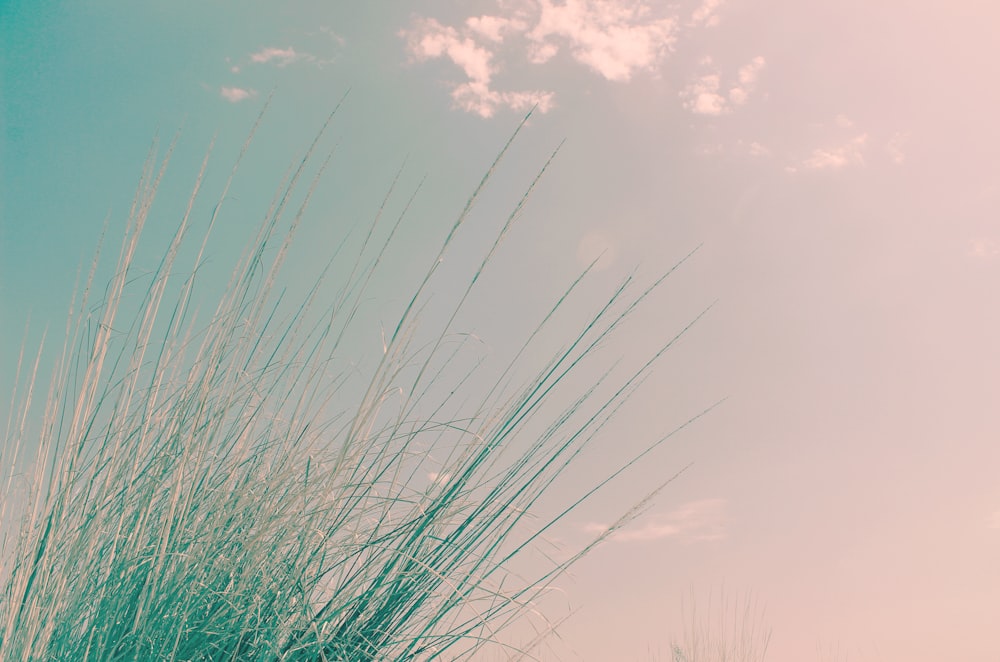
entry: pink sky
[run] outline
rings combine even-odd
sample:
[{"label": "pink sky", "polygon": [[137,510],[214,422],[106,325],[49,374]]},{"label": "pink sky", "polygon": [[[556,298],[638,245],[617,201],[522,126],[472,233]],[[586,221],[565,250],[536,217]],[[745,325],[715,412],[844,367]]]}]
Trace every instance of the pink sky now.
[{"label": "pink sky", "polygon": [[[206,7],[192,1],[161,8],[93,8],[51,23],[23,2],[12,5],[5,39],[0,294],[4,369],[12,364],[25,318],[57,329],[78,263],[96,240],[109,205],[126,205],[150,137],[184,124],[192,161],[217,131],[221,150],[235,150],[268,92],[275,91],[275,130],[260,149],[283,168],[349,87],[342,141],[350,166],[336,169],[331,187],[351,213],[370,212],[405,154],[428,179],[425,208],[449,214],[524,113],[536,106],[521,149],[510,156],[500,190],[521,188],[564,137],[565,145],[484,288],[490,303],[471,308],[469,324],[486,345],[502,351],[582,265],[601,255],[594,287],[608,287],[636,267],[647,277],[704,245],[608,352],[610,358],[652,348],[718,299],[608,432],[607,450],[584,458],[578,484],[562,486],[567,495],[584,487],[612,461],[638,449],[722,397],[725,404],[659,451],[624,481],[571,519],[557,537],[568,546],[582,543],[664,477],[694,463],[639,519],[580,564],[552,604],[557,613],[581,606],[541,659],[644,660],[683,634],[682,601],[754,594],[774,632],[767,661],[997,661],[1000,612],[1000,310],[1000,183],[997,74],[1000,4],[971,0],[938,5],[908,1],[816,3],[736,0],[493,0],[340,7],[304,0],[291,6]],[[240,195],[273,190],[271,172]],[[522,306],[501,316],[491,303]],[[497,198],[482,201],[492,211],[507,203]]]}]

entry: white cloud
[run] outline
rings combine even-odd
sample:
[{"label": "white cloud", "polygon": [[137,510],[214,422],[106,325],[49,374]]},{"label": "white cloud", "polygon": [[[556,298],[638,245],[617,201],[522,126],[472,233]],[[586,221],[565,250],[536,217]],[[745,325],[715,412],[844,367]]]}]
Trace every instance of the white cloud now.
[{"label": "white cloud", "polygon": [[766,63],[765,59],[761,56],[757,56],[749,63],[740,68],[738,74],[738,78],[741,85],[749,87],[755,84],[761,71],[764,67]]},{"label": "white cloud", "polygon": [[254,96],[257,94],[255,90],[236,87],[228,87],[224,86],[220,88],[220,95],[229,102],[236,103],[245,100]]},{"label": "white cloud", "polygon": [[754,88],[761,72],[766,64],[765,59],[761,56],[757,56],[749,63],[740,68],[738,72],[738,85],[732,87],[729,91],[729,101],[735,106],[743,105],[748,100],[750,93]]},{"label": "white cloud", "polygon": [[744,105],[750,96],[744,88],[734,87],[730,89],[728,96],[730,102],[735,106]]},{"label": "white cloud", "polygon": [[695,26],[716,27],[719,23],[718,8],[722,5],[722,0],[703,0],[702,4],[694,11],[689,24]]},{"label": "white cloud", "polygon": [[[743,105],[747,102],[766,63],[762,56],[757,56],[747,64],[740,68],[737,73],[737,83],[732,86],[724,96],[721,91],[722,81],[720,74],[715,72],[702,75],[686,86],[680,94],[686,108],[696,114],[718,116],[731,112],[735,108]],[[701,64],[711,66],[711,59],[707,57]]]},{"label": "white cloud", "polygon": [[268,47],[250,55],[250,60],[255,63],[267,63],[274,62],[279,66],[286,66],[298,60],[309,60],[314,59],[310,55],[296,52],[294,48],[290,46],[287,48],[282,48]]},{"label": "white cloud", "polygon": [[[408,29],[400,30],[399,35],[406,39],[410,58],[419,61],[445,57],[462,70],[468,80],[453,84],[452,95],[455,106],[488,118],[500,107],[521,109],[537,104],[542,112],[554,106],[554,93],[546,91],[502,91],[494,89],[494,77],[500,70],[500,47],[506,47],[505,55],[515,54],[530,64],[543,65],[565,49],[573,59],[611,81],[628,82],[638,71],[655,71],[676,42],[677,16],[654,12],[655,3],[644,0],[565,0],[559,4],[551,0],[521,0],[517,2],[498,2],[502,13],[472,16],[457,26],[445,25],[432,18],[416,18]],[[516,39],[520,42],[510,46],[511,39]]]},{"label": "white cloud", "polygon": [[483,15],[476,17],[471,17],[466,20],[466,24],[470,30],[492,42],[502,42],[505,33],[513,31],[516,32],[522,32],[526,28],[525,24],[521,19],[487,15]]},{"label": "white cloud", "polygon": [[437,58],[445,56],[461,68],[472,82],[488,84],[493,74],[491,63],[492,53],[484,48],[480,47],[470,38],[462,38],[455,28],[443,25],[434,19],[427,19],[420,22],[415,30],[409,33],[410,51],[419,59]]},{"label": "white cloud", "polygon": [[[444,25],[433,19],[419,19],[412,30],[401,31],[401,35],[407,39],[409,53],[418,61],[444,57],[449,59],[463,71],[469,81],[454,85],[451,95],[457,107],[484,117],[491,117],[498,107],[506,107],[516,111],[525,110],[535,105],[544,113],[553,107],[553,94],[545,91],[497,91],[490,87],[495,70],[492,51],[478,44],[471,36],[460,33],[456,28]],[[492,28],[496,27],[498,38],[500,29],[496,24],[487,22]],[[477,24],[482,29],[484,17],[479,17]]]},{"label": "white cloud", "polygon": [[[716,498],[690,502],[666,514],[652,518],[638,526],[628,526],[611,534],[609,541],[625,542],[648,541],[670,538],[688,542],[712,541],[726,538],[723,523],[725,512],[726,500]],[[608,524],[590,523],[583,527],[586,533],[599,535],[608,530]]]},{"label": "white cloud", "polygon": [[730,111],[726,98],[719,94],[720,78],[719,74],[706,74],[691,83],[682,90],[681,96],[684,100],[684,106],[693,113],[704,115],[721,115]]},{"label": "white cloud", "polygon": [[543,64],[548,61],[558,53],[559,49],[555,44],[549,43],[541,43],[535,42],[530,45],[529,50],[529,61],[534,64]]},{"label": "white cloud", "polygon": [[[321,68],[336,61],[336,56],[323,58],[314,54],[297,50],[294,46],[282,47],[271,47],[263,48],[247,56],[247,61],[253,64],[272,65],[283,68],[296,63],[307,63]],[[321,26],[315,31],[306,33],[307,35],[314,36],[322,34],[342,47],[346,45],[345,40],[327,27]],[[238,73],[238,68],[234,68],[232,73]]]},{"label": "white cloud", "polygon": [[637,70],[654,70],[659,62],[672,48],[676,41],[677,17],[651,18],[652,10],[646,2],[627,2],[608,0],[567,0],[564,4],[556,5],[550,0],[539,0],[540,13],[537,24],[527,35],[550,57],[555,54],[552,38],[559,38],[568,42],[572,56],[607,79],[615,81],[628,81]]},{"label": "white cloud", "polygon": [[505,107],[517,112],[526,111],[536,106],[539,112],[548,112],[554,105],[554,94],[550,92],[538,91],[505,91],[501,92],[491,89],[486,85],[475,82],[459,84],[453,90],[451,96],[456,106],[461,109],[475,113],[485,118],[491,117],[498,107]]},{"label": "white cloud", "polygon": [[[832,148],[817,148],[802,162],[801,166],[807,169],[816,170],[836,170],[851,166],[857,166],[864,165],[864,152],[868,138],[866,133],[857,136],[845,144]],[[795,172],[795,168],[789,170]]]}]

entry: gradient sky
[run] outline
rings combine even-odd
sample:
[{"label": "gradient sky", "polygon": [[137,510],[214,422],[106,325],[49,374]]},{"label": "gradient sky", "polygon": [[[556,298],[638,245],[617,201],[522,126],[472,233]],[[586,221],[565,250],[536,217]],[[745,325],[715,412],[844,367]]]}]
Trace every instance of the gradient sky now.
[{"label": "gradient sky", "polygon": [[[566,660],[647,660],[682,632],[681,603],[719,593],[756,595],[774,632],[768,660],[995,661],[1000,658],[1000,294],[1000,91],[999,6],[994,0],[792,2],[772,0],[509,0],[340,3],[178,0],[167,2],[0,0],[0,383],[6,392],[27,318],[33,333],[61,331],[78,265],[89,260],[106,217],[120,229],[153,136],[182,135],[163,188],[164,216],[148,230],[152,252],[172,228],[208,143],[217,136],[207,190],[216,192],[269,93],[274,99],[230,211],[253,219],[221,230],[227,241],[241,246],[286,170],[348,88],[351,92],[333,128],[339,145],[330,179],[311,208],[319,219],[308,244],[322,252],[324,225],[370,217],[405,157],[404,190],[426,175],[412,254],[425,256],[458,209],[529,107],[538,108],[482,204],[483,218],[505,214],[555,146],[567,140],[470,313],[468,327],[499,352],[534,321],[584,263],[606,250],[592,283],[595,298],[636,267],[648,278],[704,245],[606,353],[638,360],[709,304],[718,301],[635,398],[600,447],[625,456],[722,397],[728,400],[570,522],[564,542],[577,545],[662,478],[693,462],[642,518],[579,565],[553,606],[580,608],[544,655]],[[582,465],[579,490],[608,463],[593,455]]]}]

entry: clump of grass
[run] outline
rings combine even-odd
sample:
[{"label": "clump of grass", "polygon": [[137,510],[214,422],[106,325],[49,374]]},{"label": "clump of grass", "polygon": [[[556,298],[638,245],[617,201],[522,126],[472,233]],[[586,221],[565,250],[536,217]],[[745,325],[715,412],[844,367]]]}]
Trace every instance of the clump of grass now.
[{"label": "clump of grass", "polygon": [[672,642],[672,662],[764,662],[771,637],[771,628],[765,624],[763,609],[751,594],[736,598],[735,602],[730,603],[724,591],[720,591],[719,603],[715,615],[710,595],[704,615],[700,614],[695,603],[693,593],[690,614],[685,613],[686,625],[682,640]]},{"label": "clump of grass", "polygon": [[[174,237],[147,283],[134,316],[126,313],[139,271],[135,252],[167,162],[149,159],[136,195],[113,277],[101,295],[95,294],[96,258],[67,326],[63,349],[47,388],[41,425],[31,425],[42,354],[19,362],[18,383],[4,440],[4,546],[0,559],[0,660],[170,660],[333,661],[467,659],[500,640],[502,631],[521,617],[554,580],[601,538],[526,580],[512,573],[511,564],[585,499],[644,455],[633,458],[546,520],[530,519],[539,499],[635,389],[676,336],[601,399],[595,395],[611,373],[555,411],[548,404],[593,351],[664,278],[639,291],[627,278],[574,337],[522,387],[508,388],[522,353],[471,408],[460,401],[474,369],[461,368],[451,325],[528,195],[518,203],[429,344],[418,344],[428,325],[420,316],[440,263],[493,171],[492,167],[469,199],[384,342],[383,351],[355,388],[361,364],[344,355],[346,336],[406,212],[388,226],[377,217],[356,256],[339,258],[349,277],[332,285],[333,261],[291,309],[275,289],[279,270],[325,164],[306,182],[324,127],[302,161],[287,179],[207,322],[194,314],[194,292],[208,234],[221,210],[236,166],[215,206],[190,275],[182,279],[177,258],[187,244],[205,163]],[[577,278],[525,342],[527,349],[580,284]],[[631,510],[607,534],[635,515]],[[509,654],[530,655],[531,646]]]}]

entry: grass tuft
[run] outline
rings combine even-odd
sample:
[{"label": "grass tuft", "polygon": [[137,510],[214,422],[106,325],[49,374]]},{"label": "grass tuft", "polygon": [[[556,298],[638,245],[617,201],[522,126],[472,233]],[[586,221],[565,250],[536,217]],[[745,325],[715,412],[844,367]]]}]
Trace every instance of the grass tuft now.
[{"label": "grass tuft", "polygon": [[[2,452],[4,541],[0,562],[0,660],[56,660],[327,661],[467,659],[502,642],[502,632],[525,616],[559,575],[638,511],[629,511],[605,535],[527,579],[511,571],[512,563],[607,481],[573,499],[549,519],[533,519],[540,499],[635,390],[676,337],[603,397],[611,371],[583,393],[574,393],[569,379],[663,279],[643,289],[630,276],[593,314],[575,336],[521,387],[509,388],[510,380],[555,314],[575,294],[584,275],[572,282],[484,398],[469,406],[462,393],[479,368],[465,368],[453,324],[535,184],[516,205],[441,324],[432,327],[421,317],[440,264],[520,128],[502,150],[455,220],[371,366],[346,354],[346,338],[407,212],[386,227],[380,211],[354,257],[337,254],[301,300],[291,305],[275,285],[290,244],[330,158],[316,155],[336,109],[284,183],[206,322],[194,312],[195,292],[208,238],[258,126],[253,128],[213,209],[188,276],[179,266],[208,164],[206,156],[175,234],[154,272],[143,275],[136,262],[137,247],[174,144],[159,163],[151,153],[134,199],[113,276],[102,293],[94,288],[99,252],[69,317],[63,348],[48,385],[39,426],[32,423],[43,349],[31,360],[22,355]],[[531,645],[503,650],[512,659],[532,656]],[[555,393],[570,404],[551,407]],[[142,283],[134,315],[132,293]]]},{"label": "grass tuft", "polygon": [[683,638],[672,643],[672,662],[764,662],[771,637],[771,628],[766,625],[764,610],[752,594],[747,594],[741,599],[738,595],[735,602],[730,603],[724,591],[720,589],[720,596],[717,609],[713,609],[711,595],[704,615],[699,614],[692,595],[692,603]]}]

